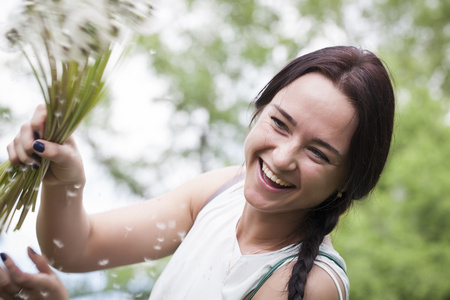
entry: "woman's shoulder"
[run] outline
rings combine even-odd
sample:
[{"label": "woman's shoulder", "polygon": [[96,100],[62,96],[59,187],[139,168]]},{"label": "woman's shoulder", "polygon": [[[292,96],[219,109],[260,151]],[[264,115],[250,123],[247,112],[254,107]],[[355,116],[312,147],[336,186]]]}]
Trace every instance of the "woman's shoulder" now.
[{"label": "woman's shoulder", "polygon": [[241,166],[231,166],[207,172],[200,175],[190,181],[186,183],[186,188],[190,189],[193,196],[192,200],[194,219],[207,202],[214,194],[218,190],[227,183],[234,178],[238,177],[244,173],[244,168]]},{"label": "woman's shoulder", "polygon": [[[308,274],[305,289],[304,300],[312,299],[317,300],[325,299],[330,300],[348,299],[346,294],[348,291],[348,279],[345,273],[345,262],[334,249],[330,239],[326,235],[320,247],[320,253],[316,259],[311,270]],[[289,281],[292,275],[292,271],[297,260],[295,259],[284,264],[276,271],[269,278],[262,286],[253,299],[257,300],[276,299],[288,299],[288,291],[287,289]]]},{"label": "woman's shoulder", "polygon": [[[335,283],[328,273],[324,269],[314,264],[310,272],[309,272],[305,289],[304,300],[339,300],[339,294]],[[291,262],[287,263],[281,267],[269,278],[255,295],[253,299],[256,300],[283,299],[288,299],[288,283],[292,275],[292,270],[296,262],[295,260]],[[342,291],[343,287],[342,283],[338,278]]]}]

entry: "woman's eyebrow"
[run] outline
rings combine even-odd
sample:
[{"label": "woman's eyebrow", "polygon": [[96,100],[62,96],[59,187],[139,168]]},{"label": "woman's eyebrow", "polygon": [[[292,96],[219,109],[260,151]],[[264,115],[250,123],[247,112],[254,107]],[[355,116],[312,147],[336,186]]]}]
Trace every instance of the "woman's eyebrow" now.
[{"label": "woman's eyebrow", "polygon": [[293,117],[278,105],[277,104],[273,104],[274,107],[289,121],[293,126],[297,126],[297,122],[293,119]]},{"label": "woman's eyebrow", "polygon": [[340,157],[342,157],[341,153],[335,148],[325,141],[319,138],[315,137],[314,139],[313,137],[313,141],[318,144],[324,147],[333,152]]}]

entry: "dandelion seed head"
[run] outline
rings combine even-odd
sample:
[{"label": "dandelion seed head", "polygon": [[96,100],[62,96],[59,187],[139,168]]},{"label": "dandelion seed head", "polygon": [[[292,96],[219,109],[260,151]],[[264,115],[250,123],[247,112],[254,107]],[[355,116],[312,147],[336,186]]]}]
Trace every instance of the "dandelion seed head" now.
[{"label": "dandelion seed head", "polygon": [[98,265],[103,266],[105,266],[109,264],[109,259],[103,259],[99,261],[98,260]]},{"label": "dandelion seed head", "polygon": [[11,117],[10,113],[6,112],[2,112],[4,113],[1,113],[0,118],[3,120],[8,121],[12,118]]},{"label": "dandelion seed head", "polygon": [[109,22],[110,27],[109,28],[109,32],[111,35],[111,36],[116,38],[119,37],[121,30],[120,31],[121,25],[115,18],[112,18]]},{"label": "dandelion seed head", "polygon": [[168,227],[173,229],[174,228],[176,227],[176,221],[174,220],[168,222]]},{"label": "dandelion seed head", "polygon": [[64,247],[64,243],[60,240],[56,239],[53,239],[53,243],[59,248],[63,248]]},{"label": "dandelion seed head", "polygon": [[20,293],[14,297],[16,298],[23,299],[25,300],[30,299],[29,295],[24,293]]},{"label": "dandelion seed head", "polygon": [[68,192],[67,190],[67,197],[70,198],[74,198],[78,196],[78,191],[69,190]]},{"label": "dandelion seed head", "polygon": [[144,257],[144,260],[147,265],[151,267],[158,265],[158,261],[156,260],[154,260],[147,258]]},{"label": "dandelion seed head", "polygon": [[177,233],[180,238],[181,241],[183,241],[186,235],[186,232],[185,231],[181,231]]},{"label": "dandelion seed head", "polygon": [[42,290],[44,291],[40,291],[40,295],[45,298],[46,298],[49,296],[49,292],[47,291]]},{"label": "dandelion seed head", "polygon": [[9,30],[5,35],[7,39],[13,46],[20,42],[20,36],[19,32],[16,28],[12,28],[14,29]]},{"label": "dandelion seed head", "polygon": [[164,223],[161,222],[157,223],[156,222],[156,227],[161,230],[165,230],[167,227],[168,226]]},{"label": "dandelion seed head", "polygon": [[4,34],[10,45],[17,45],[21,43],[31,43],[43,36],[46,40],[46,48],[51,49],[51,53],[64,61],[72,60],[82,62],[89,56],[99,53],[109,48],[110,44],[118,38],[121,31],[127,27],[133,30],[138,30],[138,27],[149,19],[153,8],[141,0],[133,1],[89,1],[85,0],[75,1],[64,0],[54,1],[37,0],[35,1],[24,1],[21,8],[15,15],[10,29]]}]

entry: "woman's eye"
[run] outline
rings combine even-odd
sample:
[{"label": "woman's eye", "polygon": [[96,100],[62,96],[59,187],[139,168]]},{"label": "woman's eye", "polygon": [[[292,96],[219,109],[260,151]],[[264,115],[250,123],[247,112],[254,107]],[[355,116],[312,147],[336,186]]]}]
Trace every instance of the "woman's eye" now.
[{"label": "woman's eye", "polygon": [[275,117],[271,117],[271,118],[276,126],[277,127],[282,130],[287,130],[287,127],[282,121]]},{"label": "woman's eye", "polygon": [[330,162],[327,156],[326,156],[320,151],[314,148],[310,149],[310,150],[313,154],[315,156],[324,161],[328,163]]}]

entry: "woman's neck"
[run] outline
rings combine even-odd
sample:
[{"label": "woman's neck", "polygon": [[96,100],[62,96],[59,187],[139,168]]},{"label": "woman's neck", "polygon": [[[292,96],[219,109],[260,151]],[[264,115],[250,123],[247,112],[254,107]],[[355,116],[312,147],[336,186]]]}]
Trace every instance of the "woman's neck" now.
[{"label": "woman's neck", "polygon": [[252,254],[272,252],[283,248],[289,245],[300,242],[302,237],[297,228],[301,221],[303,216],[299,216],[299,214],[285,213],[264,213],[256,210],[247,203],[246,204],[241,217],[236,228],[236,234],[242,254]]}]

